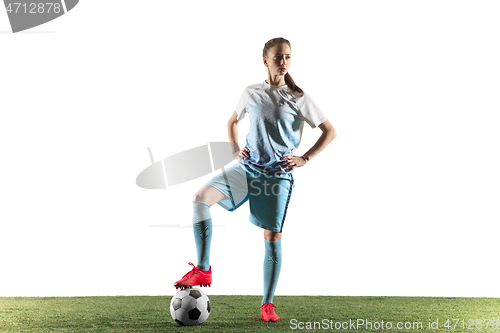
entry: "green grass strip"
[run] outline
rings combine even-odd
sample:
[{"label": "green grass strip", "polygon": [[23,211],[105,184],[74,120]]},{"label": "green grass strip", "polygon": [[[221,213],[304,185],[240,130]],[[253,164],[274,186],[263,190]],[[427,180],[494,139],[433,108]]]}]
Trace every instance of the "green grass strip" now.
[{"label": "green grass strip", "polygon": [[[169,307],[172,296],[120,296],[98,297],[0,297],[0,332],[252,332],[292,332],[296,331],[373,332],[500,332],[499,328],[490,322],[486,329],[487,321],[478,322],[477,319],[500,319],[500,299],[492,298],[395,297],[353,297],[331,296],[275,296],[274,302],[278,307],[275,312],[280,316],[280,323],[266,323],[260,320],[260,296],[221,296],[211,295],[212,310],[209,319],[203,325],[195,327],[181,327],[171,320]],[[396,323],[422,322],[422,328],[397,329]],[[358,326],[354,330],[352,324],[360,320],[372,322],[372,327]],[[382,320],[386,326],[389,321],[393,326],[391,330],[380,328]],[[438,321],[438,329],[429,329],[429,324]],[[442,326],[450,319],[448,328]],[[450,320],[459,319],[458,323]],[[339,324],[344,325],[344,329],[340,328]],[[378,330],[375,323],[379,324]]]}]

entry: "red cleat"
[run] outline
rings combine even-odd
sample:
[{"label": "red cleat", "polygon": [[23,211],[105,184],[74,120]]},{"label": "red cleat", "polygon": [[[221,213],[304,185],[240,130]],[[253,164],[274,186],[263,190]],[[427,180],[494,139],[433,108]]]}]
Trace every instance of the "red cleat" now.
[{"label": "red cleat", "polygon": [[271,321],[272,322],[278,322],[279,318],[274,311],[273,307],[274,308],[278,308],[276,306],[271,303],[266,303],[261,306],[261,319],[262,319],[267,322]]},{"label": "red cleat", "polygon": [[189,264],[193,266],[193,269],[182,277],[181,279],[174,283],[176,289],[180,288],[183,289],[190,288],[197,285],[202,286],[211,286],[212,280],[211,266],[209,270],[203,270],[195,266],[193,263],[189,262]]}]

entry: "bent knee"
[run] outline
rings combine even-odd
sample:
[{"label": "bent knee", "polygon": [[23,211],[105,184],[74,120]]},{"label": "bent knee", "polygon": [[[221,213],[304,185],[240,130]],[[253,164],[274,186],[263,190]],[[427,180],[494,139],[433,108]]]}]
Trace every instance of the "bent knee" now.
[{"label": "bent knee", "polygon": [[195,193],[192,198],[192,201],[204,202],[204,198],[203,193],[202,193],[199,191]]},{"label": "bent knee", "polygon": [[227,197],[225,197],[225,195],[215,188],[208,185],[205,185],[197,191],[192,198],[192,201],[197,201],[206,203],[210,205],[211,206]]},{"label": "bent knee", "polygon": [[209,204],[210,204],[210,194],[205,186],[204,186],[201,188],[193,195],[192,200],[193,201],[203,202]]}]

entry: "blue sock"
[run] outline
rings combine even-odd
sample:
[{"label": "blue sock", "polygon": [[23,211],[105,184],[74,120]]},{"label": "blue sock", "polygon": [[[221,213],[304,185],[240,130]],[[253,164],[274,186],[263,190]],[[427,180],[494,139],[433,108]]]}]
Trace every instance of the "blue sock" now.
[{"label": "blue sock", "polygon": [[203,202],[193,201],[193,229],[197,252],[197,260],[198,258],[197,267],[198,267],[204,270],[209,270],[210,266],[209,262],[211,241],[212,235],[212,221],[210,211],[210,205]]},{"label": "blue sock", "polygon": [[266,303],[272,303],[273,298],[279,277],[280,272],[281,268],[282,254],[281,247],[281,240],[275,241],[269,241],[264,238],[265,244],[264,273],[264,291],[263,296],[262,305]]}]

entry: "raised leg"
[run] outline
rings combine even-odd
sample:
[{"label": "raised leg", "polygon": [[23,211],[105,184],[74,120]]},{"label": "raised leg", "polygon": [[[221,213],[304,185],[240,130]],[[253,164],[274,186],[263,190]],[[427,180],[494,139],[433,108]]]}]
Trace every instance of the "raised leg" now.
[{"label": "raised leg", "polygon": [[203,270],[209,270],[210,266],[209,262],[212,233],[212,222],[210,210],[211,206],[227,197],[215,188],[209,185],[204,185],[197,191],[193,197],[193,227],[198,259],[197,267]]},{"label": "raised leg", "polygon": [[212,278],[211,268],[209,262],[212,233],[212,221],[210,211],[210,207],[221,200],[227,197],[212,186],[204,185],[195,193],[192,199],[193,205],[193,229],[197,252],[198,262],[196,266],[190,262],[190,264],[194,266],[192,270],[185,275],[179,280],[174,283],[174,287],[183,289],[197,285],[204,286],[211,286]]},{"label": "raised leg", "polygon": [[229,199],[225,195],[215,188],[209,185],[204,184],[196,193],[195,193],[192,199],[192,201],[204,202],[211,206],[212,206],[218,202],[225,199]]}]

